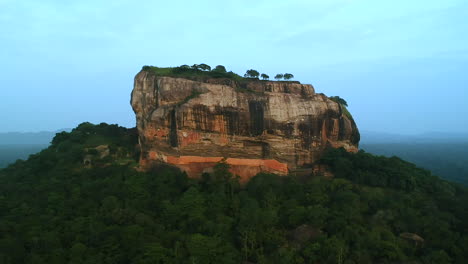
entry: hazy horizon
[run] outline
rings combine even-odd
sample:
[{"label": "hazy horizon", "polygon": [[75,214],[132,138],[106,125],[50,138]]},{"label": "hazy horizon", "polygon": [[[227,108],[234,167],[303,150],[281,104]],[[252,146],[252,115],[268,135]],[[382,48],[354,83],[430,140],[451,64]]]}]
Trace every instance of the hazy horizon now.
[{"label": "hazy horizon", "polygon": [[313,84],[317,92],[330,96],[338,95],[346,100],[360,130],[407,135],[430,132],[445,133],[468,133],[468,122],[464,122],[468,113],[467,95],[468,83],[468,30],[465,23],[468,12],[468,2],[455,0],[441,1],[372,1],[368,0],[302,1],[228,1],[221,3],[213,1],[183,2],[179,1],[158,3],[147,1],[136,3],[132,1],[85,1],[66,3],[57,0],[35,1],[0,0],[0,57],[0,84],[3,100],[0,106],[0,132],[36,132],[72,128],[82,122],[113,123],[128,127],[135,127],[135,118],[129,103],[134,77],[143,65],[174,66],[185,64],[206,63],[212,66],[220,64],[241,75],[249,68],[272,75],[291,71],[300,82]]}]

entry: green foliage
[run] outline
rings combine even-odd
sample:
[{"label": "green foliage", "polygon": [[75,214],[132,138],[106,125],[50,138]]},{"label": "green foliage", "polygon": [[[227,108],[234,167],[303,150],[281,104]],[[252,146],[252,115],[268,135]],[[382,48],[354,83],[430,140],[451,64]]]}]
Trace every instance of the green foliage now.
[{"label": "green foliage", "polygon": [[351,114],[348,110],[347,107],[348,105],[346,101],[342,98],[338,96],[330,96],[329,99],[341,105],[340,106],[340,107],[343,114],[351,120],[354,120]]},{"label": "green foliage", "polygon": [[227,72],[226,68],[222,65],[218,65],[212,70],[215,72],[225,73]]},{"label": "green foliage", "polygon": [[211,67],[208,65],[203,63],[197,66],[199,67],[199,68],[204,71],[211,71]]},{"label": "green foliage", "polygon": [[184,65],[180,66],[180,68],[187,69],[191,68],[192,69],[196,71],[211,71],[211,67],[208,65],[203,63],[201,64],[194,64],[193,66],[189,67],[187,66],[189,65]]},{"label": "green foliage", "polygon": [[410,191],[414,190],[418,184],[416,179],[423,179],[432,177],[428,171],[416,168],[413,164],[404,161],[396,157],[388,158],[383,158],[366,153],[362,150],[355,154],[351,154],[342,149],[329,149],[325,156],[323,157],[322,162],[330,167],[337,178],[346,178],[358,183],[381,187],[388,187]]},{"label": "green foliage", "polygon": [[276,74],[274,78],[278,81],[284,78],[284,75],[282,74]]},{"label": "green foliage", "polygon": [[294,75],[289,73],[285,73],[283,76],[283,77],[285,80],[289,80],[295,77],[294,76]]},{"label": "green foliage", "polygon": [[346,101],[342,98],[338,96],[333,96],[329,97],[329,99],[339,104],[343,105],[347,107],[348,105]]},{"label": "green foliage", "polygon": [[183,78],[200,81],[210,78],[224,78],[233,80],[237,82],[242,83],[246,81],[244,78],[236,74],[231,71],[227,72],[224,66],[220,65],[216,66],[213,70],[209,71],[209,66],[205,64],[196,64],[191,67],[187,65],[182,65],[178,67],[167,67],[165,68],[161,67],[147,66],[143,66],[142,70],[158,76],[163,76]]},{"label": "green foliage", "polygon": [[259,78],[257,77],[261,74],[259,72],[253,69],[250,69],[249,71],[248,69],[244,75],[244,77],[249,78]]},{"label": "green foliage", "polygon": [[[256,93],[253,91],[246,88],[248,83],[249,82],[258,80],[259,76],[264,80],[268,80],[270,76],[264,73],[260,74],[257,70],[251,69],[247,70],[243,77],[231,71],[227,72],[225,67],[222,65],[217,65],[213,70],[209,65],[203,64],[195,64],[191,66],[187,65],[182,65],[178,67],[167,67],[143,66],[142,70],[158,76],[163,76],[183,78],[198,81],[205,81],[210,78],[224,78],[232,80],[237,83],[237,90],[240,92]],[[288,80],[294,78],[294,75],[288,73],[283,74],[277,74],[274,79],[279,80],[283,79]]]},{"label": "green foliage", "polygon": [[354,120],[353,117],[347,108],[343,105],[341,107],[343,114],[347,117],[349,118],[347,119]]},{"label": "green foliage", "polygon": [[[185,173],[170,167],[157,166],[148,172],[140,172],[134,169],[135,164],[122,164],[114,161],[128,156],[137,157],[134,147],[136,136],[134,131],[112,125],[83,123],[69,133],[57,135],[50,147],[24,161],[19,161],[0,171],[0,263],[265,263],[464,263],[468,257],[468,216],[467,212],[468,194],[466,188],[441,180],[427,172],[397,158],[376,157],[364,152],[353,154],[340,150],[331,150],[322,160],[336,177],[332,179],[317,177],[301,178],[262,173],[254,177],[244,186],[240,186],[238,178],[229,172],[229,166],[223,162],[219,163],[212,174],[204,174],[201,180],[188,179]],[[81,158],[89,148],[94,148],[97,144],[110,144],[112,159],[87,167],[83,166]],[[414,233],[424,238],[424,243],[415,243],[399,235],[406,232]]]}]

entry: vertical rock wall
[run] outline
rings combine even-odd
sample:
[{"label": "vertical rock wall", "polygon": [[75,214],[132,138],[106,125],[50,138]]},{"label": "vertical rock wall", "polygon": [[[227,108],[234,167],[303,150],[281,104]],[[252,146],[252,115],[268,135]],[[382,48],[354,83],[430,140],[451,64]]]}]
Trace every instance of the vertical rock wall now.
[{"label": "vertical rock wall", "polygon": [[141,154],[140,165],[144,168],[156,162],[170,163],[186,171],[189,175],[194,177],[211,170],[216,163],[224,159],[231,165],[231,170],[245,180],[262,171],[285,174],[298,168],[310,167],[322,154],[326,147],[343,147],[349,151],[358,151],[359,133],[353,119],[344,113],[342,106],[332,101],[322,94],[316,94],[312,86],[291,82],[274,82],[253,80],[241,87],[236,82],[226,79],[214,79],[201,82],[186,79],[156,76],[146,71],[142,71],[136,75],[131,101],[136,117],[140,140]]}]

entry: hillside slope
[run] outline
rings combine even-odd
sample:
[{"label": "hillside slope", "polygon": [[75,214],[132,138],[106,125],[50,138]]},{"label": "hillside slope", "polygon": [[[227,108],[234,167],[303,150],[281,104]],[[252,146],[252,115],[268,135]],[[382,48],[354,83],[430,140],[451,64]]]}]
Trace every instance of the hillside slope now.
[{"label": "hillside slope", "polygon": [[319,177],[300,178],[270,174],[259,174],[243,187],[228,171],[227,164],[219,163],[212,174],[206,174],[199,180],[190,179],[176,168],[158,166],[147,172],[135,171],[139,154],[135,131],[112,125],[83,123],[70,133],[64,132],[57,135],[49,148],[25,161],[20,161],[0,171],[0,263],[209,263],[464,263],[468,257],[468,193],[466,188],[442,180],[400,159],[379,157],[363,152],[351,154],[343,150],[328,151],[321,162],[336,176],[330,179]]}]

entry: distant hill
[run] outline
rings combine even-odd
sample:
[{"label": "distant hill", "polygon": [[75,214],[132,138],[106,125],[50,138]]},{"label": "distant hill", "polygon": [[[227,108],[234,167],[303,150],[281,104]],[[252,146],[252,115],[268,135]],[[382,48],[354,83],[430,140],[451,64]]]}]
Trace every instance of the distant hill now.
[{"label": "distant hill", "polygon": [[19,159],[27,159],[29,155],[36,153],[48,147],[48,144],[12,144],[8,145],[4,144],[0,146],[0,168],[3,168]]},{"label": "distant hill", "polygon": [[363,130],[365,131],[360,131],[361,137],[361,143],[365,144],[384,143],[468,143],[468,133],[457,133],[435,132],[427,132],[419,134],[408,135],[389,133],[381,132],[369,131]]},{"label": "distant hill", "polygon": [[12,132],[0,133],[0,145],[24,145],[45,144],[49,144],[57,132],[68,131],[72,129],[59,129],[61,130],[53,131],[29,132]]},{"label": "distant hill", "polygon": [[0,133],[0,168],[6,167],[9,164],[19,159],[27,159],[29,155],[36,153],[43,149],[48,147],[56,133],[64,131],[69,131],[72,129],[59,129],[61,130],[53,131],[29,132],[16,132]]},{"label": "distant hill", "polygon": [[434,174],[449,180],[454,181],[468,185],[468,136],[464,134],[436,133],[426,133],[418,135],[402,135],[374,132],[362,131],[360,148],[370,153],[387,156],[388,157],[397,156],[408,161],[412,162],[421,167],[429,170]]}]

